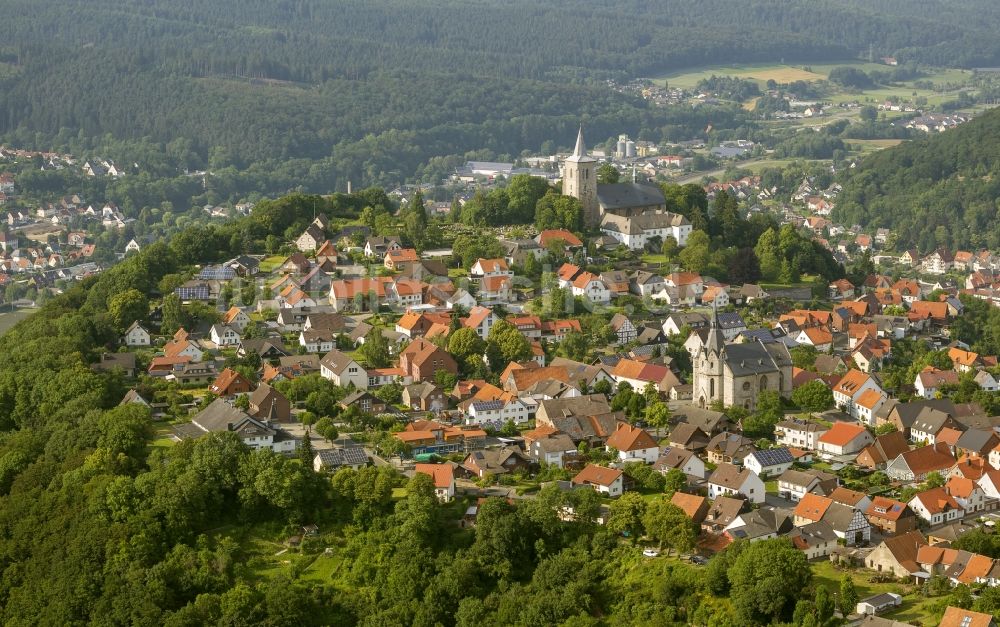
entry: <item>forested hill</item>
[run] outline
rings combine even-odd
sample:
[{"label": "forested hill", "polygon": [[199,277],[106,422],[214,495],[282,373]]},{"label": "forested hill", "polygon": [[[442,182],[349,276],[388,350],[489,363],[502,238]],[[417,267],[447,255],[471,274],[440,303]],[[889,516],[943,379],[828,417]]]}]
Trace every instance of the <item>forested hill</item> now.
[{"label": "forested hill", "polygon": [[878,152],[865,158],[859,167],[850,173],[833,214],[835,220],[844,224],[859,224],[868,228],[889,227],[896,233],[899,249],[915,247],[926,253],[938,246],[957,248],[997,248],[1000,244],[1000,221],[997,202],[1000,197],[1000,110],[993,110],[976,119],[947,132]]},{"label": "forested hill", "polygon": [[[4,0],[0,32],[0,138],[22,146],[110,152],[108,138],[169,144],[184,167],[218,169],[302,158],[318,163],[326,190],[346,183],[395,184],[428,164],[447,173],[454,163],[430,163],[433,156],[487,151],[479,158],[539,149],[545,139],[568,146],[581,118],[598,138],[624,132],[656,141],[679,138],[677,128],[704,128],[707,121],[678,120],[641,102],[609,92],[596,78],[637,76],[708,63],[787,60],[800,62],[855,58],[859,53],[894,54],[902,61],[969,66],[1000,65],[1000,44],[993,35],[1000,23],[1000,7],[990,0],[969,0],[958,5],[942,0],[784,0],[628,1],[568,0],[540,3],[523,0],[463,2],[452,0],[170,0]],[[727,113],[707,112],[714,129],[726,128]],[[105,155],[131,162],[132,154]]]}]

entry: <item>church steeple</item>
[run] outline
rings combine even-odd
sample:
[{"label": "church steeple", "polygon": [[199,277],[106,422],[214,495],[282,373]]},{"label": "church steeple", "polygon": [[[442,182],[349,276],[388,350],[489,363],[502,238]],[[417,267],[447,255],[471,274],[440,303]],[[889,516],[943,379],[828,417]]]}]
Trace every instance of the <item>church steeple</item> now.
[{"label": "church steeple", "polygon": [[597,193],[597,159],[587,154],[581,125],[579,129],[574,151],[572,155],[567,157],[563,165],[563,194],[580,200],[583,210],[583,215],[585,223],[588,228],[596,228],[600,225],[601,213]]},{"label": "church steeple", "polygon": [[713,311],[708,336],[706,340],[705,350],[709,352],[721,353],[725,344],[725,338],[719,325],[717,305],[713,301]]},{"label": "church steeple", "polygon": [[573,155],[575,157],[581,157],[586,155],[586,150],[584,141],[582,127],[582,123],[579,128],[578,135]]}]

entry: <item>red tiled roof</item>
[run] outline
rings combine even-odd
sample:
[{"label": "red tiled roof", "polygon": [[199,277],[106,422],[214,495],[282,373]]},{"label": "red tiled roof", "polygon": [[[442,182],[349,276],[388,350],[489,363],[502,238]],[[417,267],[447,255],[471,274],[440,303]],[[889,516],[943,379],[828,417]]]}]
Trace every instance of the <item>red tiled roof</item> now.
[{"label": "red tiled roof", "polygon": [[415,465],[415,472],[428,475],[432,477],[436,488],[450,488],[454,482],[454,476],[453,467],[449,464],[435,464],[419,463]]},{"label": "red tiled roof", "polygon": [[821,436],[818,441],[824,443],[834,446],[845,446],[866,431],[864,427],[855,423],[835,422],[828,431]]}]

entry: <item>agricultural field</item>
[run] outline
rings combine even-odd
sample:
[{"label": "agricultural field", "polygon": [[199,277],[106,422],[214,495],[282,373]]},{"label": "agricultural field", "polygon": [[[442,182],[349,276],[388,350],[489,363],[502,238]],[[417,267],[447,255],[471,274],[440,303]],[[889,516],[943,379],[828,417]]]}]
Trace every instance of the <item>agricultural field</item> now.
[{"label": "agricultural field", "polygon": [[731,76],[751,80],[756,80],[763,85],[769,80],[774,80],[779,83],[787,83],[800,80],[811,81],[825,80],[828,74],[822,74],[791,65],[777,64],[751,64],[747,65],[712,66],[685,72],[667,74],[652,78],[656,81],[665,80],[670,87],[693,88],[702,80],[713,76]]},{"label": "agricultural field", "polygon": [[[655,77],[651,80],[658,81],[665,80],[668,86],[692,89],[702,80],[714,76],[728,76],[757,81],[763,89],[769,79],[781,84],[800,81],[814,82],[826,80],[834,68],[848,66],[865,71],[885,72],[893,68],[885,65],[853,61],[831,63],[791,64],[759,64],[710,66],[682,72],[676,72]],[[961,85],[973,76],[968,70],[942,68],[929,73],[917,80],[932,82],[935,86],[950,87],[946,92],[917,88],[914,81],[906,81],[894,86],[880,86],[873,89],[860,91],[848,90],[837,90],[824,99],[836,104],[855,101],[865,104],[876,104],[891,98],[912,101],[919,97],[927,98],[927,105],[934,106],[955,98]],[[745,102],[743,107],[752,110],[754,101]]]}]

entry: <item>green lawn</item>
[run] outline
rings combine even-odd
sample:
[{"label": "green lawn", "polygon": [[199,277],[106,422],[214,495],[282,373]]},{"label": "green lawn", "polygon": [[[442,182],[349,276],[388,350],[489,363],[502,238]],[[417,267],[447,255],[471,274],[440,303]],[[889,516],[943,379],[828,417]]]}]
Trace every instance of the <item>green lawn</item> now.
[{"label": "green lawn", "polygon": [[262,260],[260,264],[260,272],[265,273],[271,272],[283,263],[286,257],[281,255],[272,255],[274,256],[269,256]]},{"label": "green lawn", "polygon": [[850,573],[860,600],[884,592],[892,592],[903,596],[903,603],[897,610],[881,615],[884,617],[903,622],[917,621],[920,625],[927,626],[936,625],[938,622],[932,614],[934,605],[939,599],[924,597],[916,586],[903,583],[872,583],[868,580],[875,573],[864,570],[838,570],[830,561],[821,561],[811,564],[815,586],[824,585],[831,594],[839,591],[841,580],[845,574]]},{"label": "green lawn", "polygon": [[303,571],[300,579],[329,583],[337,571],[341,566],[344,560],[334,553],[328,555],[324,553],[318,556],[312,564]]}]

